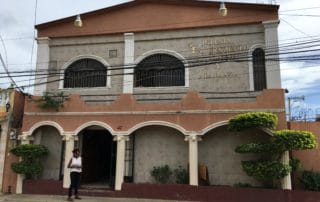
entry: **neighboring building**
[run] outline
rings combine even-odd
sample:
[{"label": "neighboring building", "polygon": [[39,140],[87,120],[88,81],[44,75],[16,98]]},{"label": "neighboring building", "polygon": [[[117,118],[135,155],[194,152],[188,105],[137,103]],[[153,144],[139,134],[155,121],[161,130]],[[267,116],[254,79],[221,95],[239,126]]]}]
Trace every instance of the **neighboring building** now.
[{"label": "neighboring building", "polygon": [[[58,110],[42,109],[32,100],[26,100],[22,134],[20,138],[22,143],[42,143],[50,149],[50,155],[43,161],[44,171],[39,178],[44,181],[63,181],[63,188],[70,186],[67,166],[73,147],[81,147],[83,161],[82,186],[110,187],[120,191],[123,182],[144,183],[152,182],[150,172],[153,167],[167,164],[173,169],[180,165],[190,171],[190,185],[198,185],[198,164],[204,165],[208,170],[210,185],[232,185],[239,182],[259,183],[243,173],[240,162],[250,156],[235,154],[234,149],[237,145],[254,140],[263,141],[268,138],[268,131],[254,130],[240,134],[227,131],[228,119],[238,113],[256,111],[274,112],[279,118],[278,130],[286,128],[284,97],[284,92],[281,88],[280,69],[277,59],[278,47],[277,27],[279,22],[277,5],[269,5],[234,3],[227,3],[228,15],[223,17],[218,14],[219,2],[184,0],[139,0],[87,13],[81,14],[83,27],[75,27],[73,23],[75,16],[35,26],[38,32],[38,50],[37,71],[50,74],[36,76],[35,96],[42,96],[44,92],[63,92],[68,97],[64,102],[64,107]],[[17,192],[22,193],[22,179],[19,175]],[[282,187],[290,189],[290,183]]]},{"label": "neighboring building", "polygon": [[10,149],[14,146],[17,140],[17,136],[22,127],[22,123],[24,102],[24,93],[19,92],[12,88],[6,89],[0,89],[0,192],[10,192],[12,189],[15,190],[16,184],[17,179],[15,174],[11,170],[11,163],[17,160],[15,156],[9,153]]}]

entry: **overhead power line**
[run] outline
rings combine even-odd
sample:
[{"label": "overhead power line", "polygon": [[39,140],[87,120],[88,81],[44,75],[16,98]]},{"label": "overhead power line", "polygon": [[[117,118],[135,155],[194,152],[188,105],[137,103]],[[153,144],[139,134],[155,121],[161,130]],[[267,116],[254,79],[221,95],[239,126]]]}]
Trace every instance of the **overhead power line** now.
[{"label": "overhead power line", "polygon": [[293,25],[284,19],[282,18],[280,19],[283,21],[291,27],[300,33],[301,33],[306,36],[308,37],[312,37],[312,36],[308,34],[297,28]]},{"label": "overhead power line", "polygon": [[[276,52],[271,52],[267,49],[265,54],[267,61],[288,61],[292,62],[297,61],[310,61],[319,60],[320,49],[316,47],[320,46],[320,44],[314,43],[320,40],[308,40],[307,42],[303,42],[298,45],[294,44],[295,45],[285,45],[281,47],[279,52],[275,51]],[[251,56],[247,55],[247,51],[240,51],[236,52],[231,52],[230,54],[210,55],[193,57],[185,58],[185,65],[190,66],[196,66],[210,64],[226,62],[249,62],[252,60]],[[52,74],[61,74],[60,70],[50,70],[45,69],[45,70],[38,69],[36,70],[31,70],[13,71],[10,73],[21,74],[25,73],[28,74],[32,74],[34,73],[38,75]],[[129,64],[127,65],[120,64],[116,65],[113,65],[106,67],[109,70],[115,70],[130,69],[134,68],[137,64]],[[153,65],[157,63],[152,62],[148,65]],[[166,61],[162,61],[161,60],[162,64],[166,64]],[[305,53],[313,53],[306,56]],[[60,60],[56,62],[61,62]]]},{"label": "overhead power line", "polygon": [[[280,44],[279,46],[273,46],[265,47],[264,49],[266,53],[266,56],[274,56],[278,55],[281,56],[289,54],[298,53],[316,52],[317,51],[316,47],[320,47],[320,38],[313,38],[311,39],[305,40],[298,42],[293,42]],[[248,51],[249,50],[244,50],[242,51],[236,51],[224,54],[217,55],[213,55],[195,56],[186,58],[186,62],[187,61],[194,59],[206,58],[210,57],[211,58],[221,56],[236,56],[236,59],[240,54],[242,57],[247,57]],[[118,67],[123,68],[124,64],[115,64],[107,67],[110,69],[115,69]],[[215,45],[214,47],[217,49],[227,49],[232,46]],[[202,52],[207,52],[211,49],[209,48],[204,48],[200,49],[196,49]],[[189,48],[188,50],[183,50],[178,52],[180,53],[185,52],[189,52],[189,55],[191,51]],[[47,64],[51,62],[49,62],[39,62],[35,64]],[[58,63],[65,63],[70,61],[55,61]],[[25,64],[10,64],[18,66],[16,65],[26,66]],[[131,65],[136,65],[134,64],[128,64]],[[39,69],[36,71],[40,71]]]}]

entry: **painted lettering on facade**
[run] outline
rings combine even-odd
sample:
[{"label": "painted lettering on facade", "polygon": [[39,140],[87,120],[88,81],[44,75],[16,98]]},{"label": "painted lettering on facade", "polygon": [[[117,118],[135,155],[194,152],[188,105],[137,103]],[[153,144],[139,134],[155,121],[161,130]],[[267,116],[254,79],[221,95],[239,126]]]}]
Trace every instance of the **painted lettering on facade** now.
[{"label": "painted lettering on facade", "polygon": [[210,39],[204,40],[198,44],[192,43],[188,44],[193,54],[195,54],[199,56],[209,55],[210,56],[223,57],[234,58],[239,57],[239,55],[247,54],[248,49],[248,45],[241,44],[241,42],[237,42],[230,39],[224,38],[220,39]]}]

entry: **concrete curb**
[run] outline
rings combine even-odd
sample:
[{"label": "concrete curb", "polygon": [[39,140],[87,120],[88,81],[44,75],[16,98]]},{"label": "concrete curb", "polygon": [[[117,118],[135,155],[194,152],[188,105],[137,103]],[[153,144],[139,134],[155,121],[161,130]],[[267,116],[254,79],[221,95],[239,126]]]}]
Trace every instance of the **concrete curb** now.
[{"label": "concrete curb", "polygon": [[[19,194],[1,195],[0,193],[0,202],[66,202],[67,196],[53,195],[35,195]],[[179,202],[177,201],[168,200],[148,199],[143,199],[123,198],[119,198],[99,197],[89,197],[86,196],[82,197],[82,200],[74,200],[74,202]]]}]

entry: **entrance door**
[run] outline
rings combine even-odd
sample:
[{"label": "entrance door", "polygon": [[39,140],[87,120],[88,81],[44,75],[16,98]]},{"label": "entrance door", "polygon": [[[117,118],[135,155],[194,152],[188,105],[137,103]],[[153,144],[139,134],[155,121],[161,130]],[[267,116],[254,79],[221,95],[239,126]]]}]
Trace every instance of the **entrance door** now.
[{"label": "entrance door", "polygon": [[116,149],[116,145],[111,134],[105,130],[85,130],[83,134],[82,147],[83,170],[82,177],[82,186],[99,187],[113,187],[115,179],[115,171]]}]

